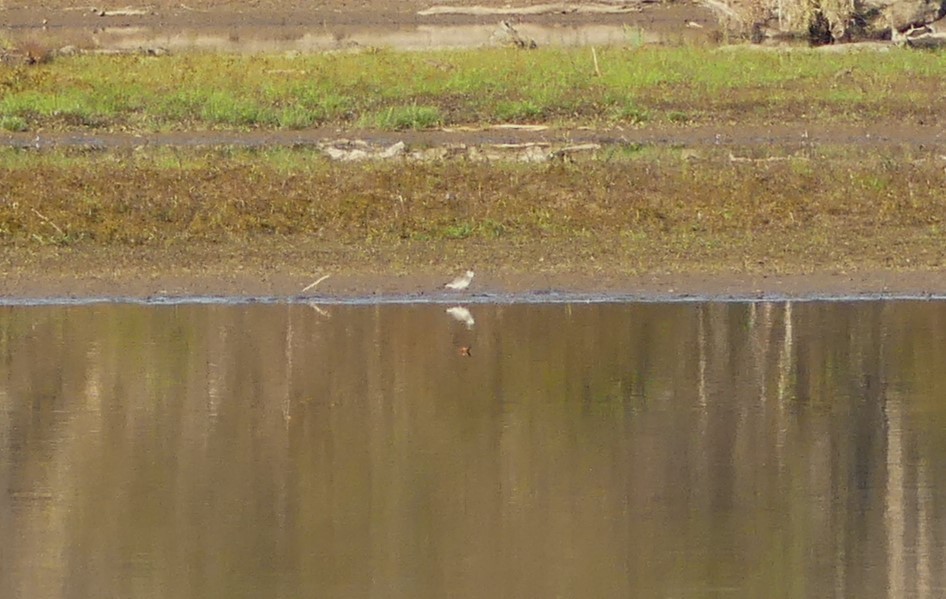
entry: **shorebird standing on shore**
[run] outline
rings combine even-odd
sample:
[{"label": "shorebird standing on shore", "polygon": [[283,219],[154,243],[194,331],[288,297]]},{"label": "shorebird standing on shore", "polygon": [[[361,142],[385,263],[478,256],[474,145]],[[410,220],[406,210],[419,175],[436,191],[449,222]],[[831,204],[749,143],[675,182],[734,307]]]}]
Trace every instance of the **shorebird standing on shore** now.
[{"label": "shorebird standing on shore", "polygon": [[474,272],[471,270],[467,270],[465,274],[444,285],[445,288],[458,291],[468,288],[474,276]]}]

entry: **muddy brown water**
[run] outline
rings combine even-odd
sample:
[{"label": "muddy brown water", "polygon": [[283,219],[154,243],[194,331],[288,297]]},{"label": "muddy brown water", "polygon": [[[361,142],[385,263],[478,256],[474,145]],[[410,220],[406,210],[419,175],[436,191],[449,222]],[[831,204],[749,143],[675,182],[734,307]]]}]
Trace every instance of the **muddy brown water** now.
[{"label": "muddy brown water", "polygon": [[0,597],[611,597],[615,596],[852,597],[936,597],[946,588],[946,475],[942,363],[946,360],[946,302],[934,301],[468,305],[470,319],[451,305],[174,305],[9,306],[0,310],[0,523],[6,542],[0,544]]}]

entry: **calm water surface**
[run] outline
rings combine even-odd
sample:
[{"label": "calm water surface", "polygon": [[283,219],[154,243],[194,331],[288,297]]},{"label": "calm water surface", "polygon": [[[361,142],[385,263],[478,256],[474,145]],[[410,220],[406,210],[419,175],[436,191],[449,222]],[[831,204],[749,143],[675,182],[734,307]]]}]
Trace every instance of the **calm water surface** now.
[{"label": "calm water surface", "polygon": [[942,597],[946,588],[946,302],[531,305],[473,305],[469,327],[437,305],[323,306],[308,305],[0,307],[0,597],[378,597]]}]

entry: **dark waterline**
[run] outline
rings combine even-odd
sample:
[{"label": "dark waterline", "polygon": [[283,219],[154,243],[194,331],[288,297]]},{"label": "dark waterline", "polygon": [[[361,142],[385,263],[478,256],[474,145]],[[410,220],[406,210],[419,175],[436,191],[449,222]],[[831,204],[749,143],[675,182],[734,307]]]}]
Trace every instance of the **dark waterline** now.
[{"label": "dark waterline", "polygon": [[939,459],[946,447],[946,301],[920,301],[589,302],[499,303],[482,297],[466,304],[471,322],[446,314],[447,298],[421,303],[291,302],[147,305],[127,304],[0,306],[0,531],[0,597],[615,597],[938,597],[946,587],[946,465]]},{"label": "dark waterline", "polygon": [[669,293],[665,294],[647,293],[586,293],[553,291],[549,292],[503,293],[480,293],[382,294],[359,296],[322,296],[318,295],[274,296],[183,295],[179,296],[92,296],[0,297],[0,307],[53,306],[89,306],[105,304],[121,305],[164,306],[209,305],[217,306],[274,305],[307,305],[312,304],[337,306],[410,305],[468,304],[480,305],[603,304],[656,304],[731,303],[758,304],[787,302],[802,303],[913,302],[946,301],[946,294],[926,293],[884,293],[816,294],[797,295],[772,293],[690,294]]}]

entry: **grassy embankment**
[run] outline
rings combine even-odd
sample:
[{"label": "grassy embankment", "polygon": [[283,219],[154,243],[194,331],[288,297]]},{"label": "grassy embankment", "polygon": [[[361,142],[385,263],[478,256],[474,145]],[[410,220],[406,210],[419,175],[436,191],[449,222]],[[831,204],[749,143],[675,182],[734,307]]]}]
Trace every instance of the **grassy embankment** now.
[{"label": "grassy embankment", "polygon": [[834,54],[801,51],[783,54],[691,48],[616,47],[599,50],[600,77],[595,71],[589,49],[545,49],[527,52],[504,49],[418,53],[387,52],[290,57],[264,56],[247,57],[195,54],[156,58],[137,56],[86,56],[58,58],[46,65],[0,68],[0,129],[23,131],[39,129],[162,130],[339,127],[392,129],[423,128],[460,124],[539,123],[604,126],[645,123],[701,123],[809,121],[866,122],[887,118],[943,122],[938,104],[946,89],[946,55],[903,50],[886,53]]},{"label": "grassy embankment", "polygon": [[459,257],[496,268],[511,260],[542,260],[545,269],[562,271],[596,266],[622,272],[681,270],[795,272],[830,268],[939,267],[946,258],[942,241],[946,204],[946,173],[938,156],[902,153],[895,157],[839,150],[753,162],[730,162],[728,155],[707,153],[697,158],[684,151],[617,148],[583,162],[535,165],[457,162],[345,164],[331,163],[312,150],[210,151],[148,150],[124,153],[31,153],[9,150],[0,153],[0,237],[8,249],[50,247],[129,247],[165,249],[199,243],[247,247],[301,240],[309,247],[344,248],[348,268],[390,267],[408,271],[411,264],[436,264]]},{"label": "grassy embankment", "polygon": [[[942,240],[946,179],[941,158],[918,150],[823,149],[772,161],[733,162],[723,153],[617,147],[576,163],[526,165],[464,162],[333,164],[311,149],[272,149],[263,151],[146,149],[134,152],[0,151],[0,243],[10,252],[47,247],[170,249],[203,242],[236,249],[289,243],[343,255],[348,268],[401,268],[453,260],[513,268],[520,263],[560,271],[600,267],[623,273],[673,270],[795,272],[816,269],[941,267],[945,258]],[[719,53],[704,49],[613,49],[600,52],[601,77],[595,76],[588,49],[329,55],[293,58],[190,55],[175,57],[75,57],[39,66],[0,70],[0,120],[10,129],[189,130],[207,128],[266,128],[316,126],[399,128],[506,122],[538,122],[580,124],[770,122],[797,119],[807,122],[860,122],[874,119],[942,121],[938,111],[946,57],[905,51],[868,55]]]}]

